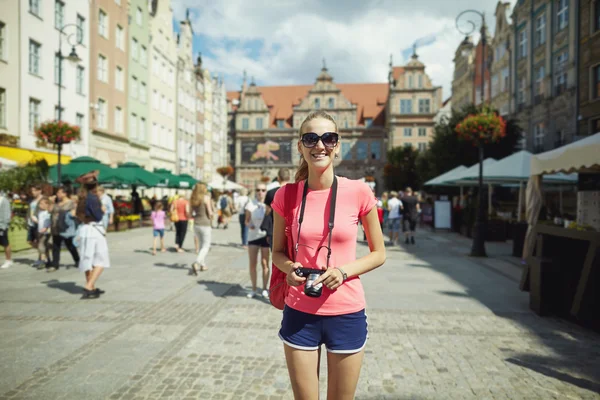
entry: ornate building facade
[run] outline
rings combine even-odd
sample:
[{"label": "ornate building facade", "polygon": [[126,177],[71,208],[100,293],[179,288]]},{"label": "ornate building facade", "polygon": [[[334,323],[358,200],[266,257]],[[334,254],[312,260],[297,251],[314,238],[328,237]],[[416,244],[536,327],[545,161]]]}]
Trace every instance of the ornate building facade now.
[{"label": "ornate building facade", "polygon": [[579,123],[578,132],[580,136],[584,136],[594,134],[600,132],[600,0],[580,0],[579,23],[580,36],[579,51],[580,60],[579,65]]},{"label": "ornate building facade", "polygon": [[474,103],[473,92],[474,85],[475,53],[475,47],[470,36],[467,36],[460,44],[457,49],[453,60],[454,64],[454,72],[452,84],[452,108],[459,109],[468,104]]},{"label": "ornate building facade", "polygon": [[495,13],[496,25],[495,33],[491,43],[491,51],[492,61],[490,69],[491,80],[490,84],[491,88],[491,105],[503,116],[508,116],[511,111],[511,79],[510,75],[512,58],[512,49],[514,49],[513,39],[514,37],[512,28],[507,13],[510,7],[510,3],[498,2]]},{"label": "ornate building facade", "polygon": [[[372,177],[379,183],[383,182],[383,168],[386,162],[386,150],[396,146],[411,146],[423,149],[432,138],[433,118],[441,107],[441,88],[433,85],[424,71],[425,67],[416,56],[404,67],[394,67],[391,63],[388,83],[337,84],[324,64],[313,85],[259,87],[252,81],[248,86],[245,77],[240,92],[228,92],[229,134],[232,143],[231,160],[235,168],[236,181],[251,188],[264,177],[274,178],[281,167],[295,169],[299,162],[298,143],[300,125],[311,111],[323,109],[335,118],[342,139],[340,157],[336,162],[336,174],[353,179]],[[383,189],[381,183],[375,188],[379,193]],[[408,129],[415,133],[408,136]]]}]

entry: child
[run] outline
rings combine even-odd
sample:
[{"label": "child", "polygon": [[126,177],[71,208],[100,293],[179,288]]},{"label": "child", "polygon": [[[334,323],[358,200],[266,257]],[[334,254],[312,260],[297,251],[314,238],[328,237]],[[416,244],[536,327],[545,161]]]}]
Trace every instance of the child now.
[{"label": "child", "polygon": [[153,234],[154,238],[153,243],[153,249],[152,254],[156,256],[156,250],[157,240],[160,235],[161,252],[166,252],[164,244],[164,239],[165,221],[166,215],[163,209],[163,205],[161,202],[157,202],[155,206],[155,210],[151,214],[151,219],[153,223]]},{"label": "child", "polygon": [[48,197],[43,197],[39,200],[38,209],[39,210],[37,218],[38,222],[38,233],[39,237],[38,244],[38,250],[41,263],[38,265],[38,269],[43,269],[50,264],[49,256],[50,248],[49,242],[51,230],[51,215],[49,211],[50,204]]}]

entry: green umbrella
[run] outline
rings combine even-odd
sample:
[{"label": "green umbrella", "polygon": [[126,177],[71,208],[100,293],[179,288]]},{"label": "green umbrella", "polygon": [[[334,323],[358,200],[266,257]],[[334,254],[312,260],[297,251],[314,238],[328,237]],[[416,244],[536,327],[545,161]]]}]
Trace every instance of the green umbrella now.
[{"label": "green umbrella", "polygon": [[[70,163],[61,166],[61,177],[62,183],[69,182],[73,182],[80,176],[91,171],[95,170],[99,171],[98,179],[100,183],[116,183],[120,181],[119,178],[114,175],[114,169],[102,163],[98,160],[94,158],[86,156],[82,156],[71,160]],[[57,178],[57,167],[55,165],[49,168],[49,181],[56,184]]]},{"label": "green umbrella", "polygon": [[191,188],[199,181],[187,174],[180,174],[178,176],[181,181],[181,186],[179,187],[187,187],[185,185],[190,188]]},{"label": "green umbrella", "polygon": [[121,183],[134,186],[156,187],[161,181],[161,177],[158,175],[144,169],[137,164],[131,162],[127,162],[120,165],[114,170],[113,175],[119,179]]},{"label": "green umbrella", "polygon": [[154,174],[160,176],[162,180],[158,186],[160,187],[177,188],[181,188],[181,179],[179,176],[172,174],[170,170],[164,169],[154,169]]}]

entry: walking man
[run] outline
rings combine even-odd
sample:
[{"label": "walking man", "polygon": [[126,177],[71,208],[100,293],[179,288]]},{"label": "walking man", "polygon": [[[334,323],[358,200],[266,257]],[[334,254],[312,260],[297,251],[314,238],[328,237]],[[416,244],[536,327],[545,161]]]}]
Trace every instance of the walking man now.
[{"label": "walking man", "polygon": [[11,258],[11,249],[8,237],[8,231],[10,226],[11,218],[11,206],[10,202],[6,196],[6,194],[3,190],[0,194],[0,246],[4,247],[6,259],[0,268],[3,269],[7,269],[13,265]]},{"label": "walking man", "polygon": [[279,184],[278,186],[271,189],[267,192],[264,203],[266,207],[266,212],[265,217],[261,225],[261,230],[266,231],[267,235],[267,240],[271,249],[273,245],[273,216],[272,211],[271,204],[277,191],[282,187],[289,183],[291,176],[290,170],[286,168],[281,168],[278,172],[277,180]]},{"label": "walking man", "polygon": [[415,244],[414,234],[416,227],[418,216],[420,210],[420,206],[418,202],[418,198],[414,196],[411,187],[407,187],[405,190],[405,195],[402,200],[403,208],[403,230],[405,237],[405,243],[409,245],[409,238],[411,244]]},{"label": "walking man", "polygon": [[388,217],[390,233],[390,237],[391,245],[396,245],[399,239],[399,235],[401,218],[401,209],[403,204],[401,200],[398,199],[398,194],[395,190],[390,193],[390,197],[391,197],[388,201],[388,210],[389,212]]}]

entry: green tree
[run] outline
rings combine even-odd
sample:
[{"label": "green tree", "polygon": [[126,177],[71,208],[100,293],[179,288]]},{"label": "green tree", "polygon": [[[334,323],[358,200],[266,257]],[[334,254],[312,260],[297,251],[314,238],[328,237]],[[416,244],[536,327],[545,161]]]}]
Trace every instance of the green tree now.
[{"label": "green tree", "polygon": [[417,173],[417,160],[419,156],[419,152],[410,147],[397,147],[388,151],[387,158],[387,163],[384,168],[384,177],[387,190],[403,190],[406,186],[410,186],[416,189],[420,187],[421,182]]},{"label": "green tree", "polygon": [[24,192],[31,184],[39,184],[47,181],[49,167],[46,161],[42,159],[30,162],[30,163],[22,167],[13,168],[0,173],[0,190],[11,192]]},{"label": "green tree", "polygon": [[[460,165],[470,166],[479,162],[477,149],[473,144],[458,137],[454,128],[467,116],[478,112],[478,107],[471,104],[459,110],[454,110],[450,118],[442,121],[435,126],[434,137],[427,150],[422,156],[422,160],[417,165],[418,174],[423,183],[442,174]],[[506,119],[506,137],[496,143],[490,143],[484,147],[485,158],[494,158],[498,160],[508,156],[514,153],[518,142],[523,134],[515,119]]]}]

